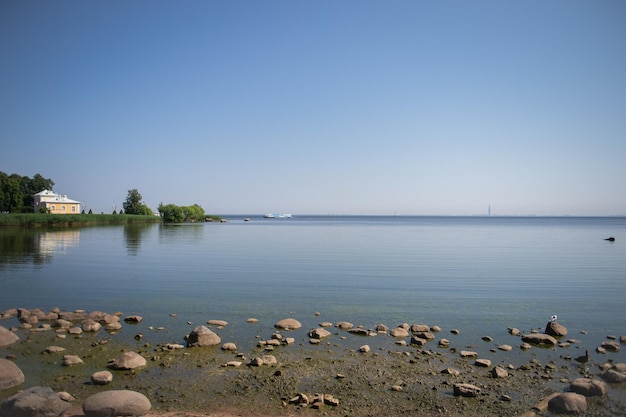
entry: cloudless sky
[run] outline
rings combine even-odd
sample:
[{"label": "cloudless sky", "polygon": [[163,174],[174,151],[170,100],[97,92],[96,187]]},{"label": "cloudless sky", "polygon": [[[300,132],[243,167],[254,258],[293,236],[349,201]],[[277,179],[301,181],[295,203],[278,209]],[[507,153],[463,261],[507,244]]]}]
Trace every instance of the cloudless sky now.
[{"label": "cloudless sky", "polygon": [[490,203],[493,214],[588,215],[626,214],[626,2],[619,0],[486,1],[351,0],[337,1],[159,1],[3,0],[0,6],[0,171],[29,176],[39,173],[55,182],[54,191],[80,201],[95,212],[119,210],[130,189],[136,188],[154,211],[160,202],[181,205],[200,204],[207,213],[380,214],[484,215]]}]

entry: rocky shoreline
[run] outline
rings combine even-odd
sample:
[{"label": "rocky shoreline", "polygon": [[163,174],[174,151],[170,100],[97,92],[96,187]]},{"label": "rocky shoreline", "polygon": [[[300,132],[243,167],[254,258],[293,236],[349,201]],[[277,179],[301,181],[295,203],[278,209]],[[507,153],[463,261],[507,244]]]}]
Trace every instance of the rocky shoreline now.
[{"label": "rocky shoreline", "polygon": [[[568,329],[554,319],[538,329],[508,329],[509,343],[499,343],[487,335],[477,336],[477,342],[490,345],[489,355],[481,354],[470,345],[457,346],[454,337],[462,330],[442,329],[437,325],[413,324],[360,326],[344,321],[320,321],[317,327],[305,330],[297,319],[289,318],[265,326],[250,337],[254,338],[256,347],[249,350],[238,349],[236,341],[221,340],[220,331],[230,325],[226,320],[210,319],[185,334],[185,344],[169,341],[149,342],[143,333],[159,329],[143,325],[141,315],[78,310],[68,311],[15,308],[4,311],[0,316],[8,325],[0,328],[0,400],[0,416],[8,417],[16,403],[24,402],[28,394],[47,399],[58,407],[58,416],[98,416],[103,407],[114,404],[120,415],[257,415],[315,415],[346,416],[395,415],[492,416],[543,416],[574,412],[590,416],[618,416],[626,407],[626,365],[619,350],[626,342],[626,336],[607,335],[607,339],[597,346],[587,346],[568,335]],[[134,332],[134,344],[117,335]],[[534,352],[554,352],[546,362]],[[246,321],[251,325],[259,323],[255,317]]]}]

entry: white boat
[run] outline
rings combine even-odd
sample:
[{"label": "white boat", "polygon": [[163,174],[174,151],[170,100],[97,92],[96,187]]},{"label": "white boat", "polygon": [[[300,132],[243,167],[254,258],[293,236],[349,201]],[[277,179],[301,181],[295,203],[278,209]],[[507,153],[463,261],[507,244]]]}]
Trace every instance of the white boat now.
[{"label": "white boat", "polygon": [[292,218],[292,215],[290,214],[280,214],[276,215],[272,214],[266,214],[262,217],[267,218],[275,218],[288,219]]}]

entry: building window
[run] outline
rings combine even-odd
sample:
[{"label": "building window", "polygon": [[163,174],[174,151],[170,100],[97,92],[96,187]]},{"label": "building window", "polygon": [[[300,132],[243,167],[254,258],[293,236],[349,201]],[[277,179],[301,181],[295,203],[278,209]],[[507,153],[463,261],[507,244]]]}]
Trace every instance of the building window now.
[{"label": "building window", "polygon": [[62,206],[61,209],[62,211],[66,211],[66,206]]},{"label": "building window", "polygon": [[53,204],[52,206],[51,204],[50,209],[52,211],[56,210],[56,208]]},{"label": "building window", "polygon": [[72,206],[71,209],[72,212],[76,212],[76,206]]}]

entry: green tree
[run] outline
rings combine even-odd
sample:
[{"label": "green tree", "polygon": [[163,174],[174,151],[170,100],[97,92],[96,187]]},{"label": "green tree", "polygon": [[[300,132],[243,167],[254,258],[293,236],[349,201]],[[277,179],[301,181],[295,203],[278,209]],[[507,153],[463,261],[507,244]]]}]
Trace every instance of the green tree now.
[{"label": "green tree", "polygon": [[176,205],[172,204],[163,205],[163,203],[160,203],[158,210],[164,222],[171,223],[182,223],[185,219],[185,215],[184,210],[180,207]]},{"label": "green tree", "polygon": [[[128,190],[128,194],[126,200],[123,204],[123,212],[127,214],[134,215],[154,215],[153,211],[145,204],[142,201],[142,197],[137,189]],[[122,211],[120,209],[120,214]]]},{"label": "green tree", "polygon": [[4,172],[0,172],[0,211],[19,212],[33,212],[33,195],[45,189],[53,190],[54,181],[45,178],[37,173],[32,179],[26,176],[15,174],[8,175]]}]

